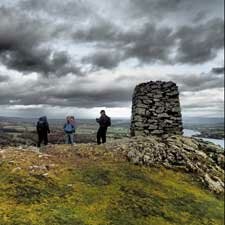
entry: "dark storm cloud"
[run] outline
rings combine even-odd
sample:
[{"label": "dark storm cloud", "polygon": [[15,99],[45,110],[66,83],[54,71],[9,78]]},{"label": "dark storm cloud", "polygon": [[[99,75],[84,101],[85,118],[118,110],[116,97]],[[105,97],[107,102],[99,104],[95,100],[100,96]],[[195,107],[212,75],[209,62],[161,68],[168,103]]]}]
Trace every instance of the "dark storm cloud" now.
[{"label": "dark storm cloud", "polygon": [[1,20],[0,27],[0,52],[8,51],[16,49],[20,47],[23,48],[28,47],[26,48],[31,48],[40,42],[44,40],[43,34],[48,33],[46,32],[38,21],[32,21],[25,15],[20,14],[20,16],[17,10],[14,12],[6,8],[2,7],[0,9],[0,16]]},{"label": "dark storm cloud", "polygon": [[105,106],[108,107],[118,107],[128,103],[131,100],[133,88],[132,85],[125,86],[121,87],[117,87],[116,85],[112,85],[108,87],[98,87],[96,83],[90,88],[85,88],[85,81],[72,84],[72,86],[61,89],[59,85],[54,85],[55,81],[51,78],[52,85],[46,87],[39,82],[35,82],[31,83],[27,87],[22,90],[17,90],[12,88],[6,92],[0,89],[0,104],[4,104],[17,105],[17,104],[24,105],[37,105],[41,104],[62,106],[66,107],[67,106],[80,107],[84,108],[101,107]]},{"label": "dark storm cloud", "polygon": [[146,23],[139,28],[125,31],[118,27],[109,23],[103,23],[96,26],[92,27],[88,30],[80,30],[73,34],[73,37],[75,41],[91,42],[95,43],[98,47],[103,49],[102,51],[98,51],[90,56],[87,57],[84,62],[92,63],[94,67],[100,67],[110,69],[117,67],[119,63],[128,59],[134,58],[138,59],[142,63],[148,63],[161,62],[166,63],[170,62],[170,55],[171,51],[174,46],[175,42],[172,29],[165,27],[157,27],[156,24]]},{"label": "dark storm cloud", "polygon": [[[89,60],[85,60],[84,62],[88,62],[93,64],[93,66],[111,69],[123,61],[132,58],[136,58],[142,63],[146,64],[159,62],[163,63],[167,63],[198,64],[208,62],[216,57],[219,51],[224,48],[224,22],[222,19],[216,18],[200,24],[182,26],[177,29],[165,26],[157,26],[157,24],[149,23],[145,23],[139,26],[138,28],[130,30],[125,30],[120,27],[116,26],[111,23],[100,22],[97,26],[95,25],[85,29],[76,31],[73,35],[74,41],[91,42],[96,44],[97,48],[102,48],[109,54],[104,54],[97,52],[88,57]],[[177,49],[175,59],[171,54]],[[117,56],[114,57],[115,54],[110,54],[110,51],[117,52]]]},{"label": "dark storm cloud", "polygon": [[[20,2],[19,7],[35,14],[39,12],[37,17],[43,20],[32,19],[28,15],[18,16],[14,14],[7,15],[7,11],[0,16],[11,19],[8,28],[12,22],[11,37],[7,40],[3,31],[0,46],[5,51],[2,55],[2,60],[8,67],[25,72],[37,72],[46,75],[54,72],[58,77],[68,73],[82,74],[81,69],[75,65],[71,65],[72,60],[65,51],[63,57],[61,52],[53,54],[52,50],[43,45],[56,38],[65,38],[74,40],[74,45],[93,43],[95,48],[94,52],[84,56],[81,61],[84,65],[91,64],[94,71],[102,68],[107,69],[112,69],[117,67],[120,63],[133,58],[137,59],[142,64],[151,64],[155,63],[172,64],[180,63],[187,64],[197,64],[207,62],[215,58],[219,50],[223,49],[223,41],[224,37],[223,30],[223,19],[210,19],[208,22],[195,25],[188,24],[184,26],[182,21],[176,20],[177,24],[175,27],[171,25],[171,16],[176,12],[183,12],[188,11],[195,20],[202,21],[201,17],[207,18],[207,11],[202,11],[199,0],[195,1],[195,7],[193,7],[194,1],[190,4],[183,0],[145,0],[141,1],[133,0],[125,1],[124,5],[129,8],[131,13],[135,13],[139,12],[146,16],[157,18],[157,20],[140,20],[141,17],[128,17],[131,15],[127,12],[127,21],[130,21],[130,26],[125,27],[120,23],[116,23],[116,17],[107,18],[107,10],[105,16],[100,15],[101,11],[97,11],[98,7],[92,7],[96,4],[102,4],[89,1],[68,1],[63,2],[58,0],[38,1],[33,0]],[[161,25],[158,18],[164,14],[168,15],[167,22]],[[212,4],[207,0],[204,5],[203,10],[208,9]],[[56,65],[54,57],[63,59]],[[177,47],[177,57],[174,59],[172,55]],[[55,22],[52,21],[46,24],[47,20],[55,18]],[[117,1],[110,4],[118,5]],[[118,13],[118,19],[122,17]],[[65,22],[57,24],[57,21]],[[25,24],[28,26],[24,29]],[[42,17],[44,12],[46,15]]]},{"label": "dark storm cloud", "polygon": [[216,18],[207,22],[207,23],[195,26],[184,26],[179,29],[176,35],[176,37],[179,41],[177,57],[177,61],[183,63],[187,63],[194,64],[203,63],[213,59],[217,56],[217,51],[224,49],[224,20]]},{"label": "dark storm cloud", "polygon": [[110,42],[112,42],[113,46],[115,43],[113,42],[118,42],[120,38],[121,34],[121,29],[110,21],[106,21],[105,19],[101,18],[97,18],[97,20],[94,20],[94,22],[90,24],[85,27],[81,28],[79,28],[72,34],[72,38],[76,41],[89,42],[95,42],[104,44],[107,43],[110,47]]},{"label": "dark storm cloud", "polygon": [[121,107],[127,104],[128,106],[128,102],[131,101],[132,93],[133,89],[129,86],[127,87],[123,87],[119,88],[115,86],[107,89],[101,89],[95,88],[97,89],[90,91],[92,92],[80,90],[71,91],[67,93],[52,93],[55,98],[63,99],[67,99],[67,101],[62,103],[63,106],[72,106],[89,108],[96,107]]},{"label": "dark storm cloud", "polygon": [[111,51],[113,52],[107,51],[99,51],[101,52],[97,52],[92,55],[89,56],[83,59],[83,62],[86,63],[91,64],[92,66],[92,70],[94,71],[99,69],[100,68],[108,69],[112,69],[118,66],[118,65],[122,60],[123,56],[118,53]]},{"label": "dark storm cloud", "polygon": [[169,62],[170,54],[175,41],[172,35],[172,29],[164,27],[160,28],[156,28],[158,27],[154,24],[151,24],[147,23],[140,31],[127,33],[123,35],[123,39],[124,45],[126,42],[125,55],[129,58],[136,58],[140,60],[141,62],[146,63],[161,62],[165,62],[163,63]]},{"label": "dark storm cloud", "polygon": [[216,68],[212,68],[211,72],[217,74],[224,74],[224,67],[214,67]]},{"label": "dark storm cloud", "polygon": [[51,51],[48,47],[43,47],[42,45],[47,44],[48,40],[52,38],[51,34],[52,30],[47,26],[39,21],[34,19],[31,19],[25,15],[19,13],[17,14],[12,12],[5,8],[0,8],[0,16],[1,20],[0,27],[0,61],[10,69],[18,70],[25,73],[30,72],[36,72],[45,75],[54,74],[58,76],[64,75],[68,73],[73,73],[81,75],[79,68],[70,64],[70,59],[66,52],[55,52]]}]

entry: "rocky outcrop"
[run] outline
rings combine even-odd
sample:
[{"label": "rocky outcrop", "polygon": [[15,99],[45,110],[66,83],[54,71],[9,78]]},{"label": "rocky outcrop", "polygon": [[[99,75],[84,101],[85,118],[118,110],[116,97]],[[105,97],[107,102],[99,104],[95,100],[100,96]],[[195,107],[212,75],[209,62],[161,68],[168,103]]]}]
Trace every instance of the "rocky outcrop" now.
[{"label": "rocky outcrop", "polygon": [[159,81],[155,82],[151,81],[152,82],[143,83],[137,86],[136,87],[133,95],[132,106],[131,134],[131,136],[145,135],[158,135],[163,136],[170,134],[182,134],[183,129],[181,111],[179,99],[179,93],[178,88],[175,83],[171,82],[165,82]]},{"label": "rocky outcrop", "polygon": [[128,139],[124,139],[118,145],[114,142],[107,146],[115,151],[122,151],[126,156],[129,161],[137,165],[142,165],[152,167],[159,166],[163,166],[170,169],[181,170],[190,173],[201,182],[210,190],[216,193],[224,193],[224,150],[218,146],[211,143],[196,139],[177,135],[164,139],[153,136],[145,137],[141,136]]}]

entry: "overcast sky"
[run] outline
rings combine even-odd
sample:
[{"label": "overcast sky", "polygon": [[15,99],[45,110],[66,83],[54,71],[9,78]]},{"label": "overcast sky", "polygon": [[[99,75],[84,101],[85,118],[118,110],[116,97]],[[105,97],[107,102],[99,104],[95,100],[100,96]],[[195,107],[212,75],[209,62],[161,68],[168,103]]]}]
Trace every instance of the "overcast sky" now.
[{"label": "overcast sky", "polygon": [[156,80],[175,81],[179,86],[183,116],[223,117],[224,99],[224,0],[96,0],[0,0],[0,115],[7,116],[17,116],[36,117],[44,115],[54,118],[59,118],[71,114],[81,118],[97,117],[101,108],[106,108],[111,117],[130,117],[130,110],[132,94],[134,87],[141,82]]}]

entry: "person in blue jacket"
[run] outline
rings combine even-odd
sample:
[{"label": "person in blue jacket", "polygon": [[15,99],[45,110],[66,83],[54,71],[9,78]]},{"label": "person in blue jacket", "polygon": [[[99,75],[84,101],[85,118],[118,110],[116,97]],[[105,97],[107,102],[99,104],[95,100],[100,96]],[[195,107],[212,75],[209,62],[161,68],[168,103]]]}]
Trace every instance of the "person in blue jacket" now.
[{"label": "person in blue jacket", "polygon": [[75,124],[73,118],[68,116],[66,119],[67,120],[65,124],[64,125],[64,131],[66,136],[65,137],[65,142],[66,144],[70,144],[73,145],[74,143],[75,126]]}]

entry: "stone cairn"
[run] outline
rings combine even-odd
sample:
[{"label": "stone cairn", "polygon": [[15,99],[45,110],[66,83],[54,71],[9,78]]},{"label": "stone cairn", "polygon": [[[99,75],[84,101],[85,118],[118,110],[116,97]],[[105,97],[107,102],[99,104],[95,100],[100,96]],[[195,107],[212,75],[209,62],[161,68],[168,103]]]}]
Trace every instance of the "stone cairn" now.
[{"label": "stone cairn", "polygon": [[144,83],[137,85],[134,91],[132,103],[132,108],[131,131],[131,136],[145,136],[152,135],[165,136],[177,134],[178,135],[182,135],[183,133],[182,118],[179,97],[179,93],[177,85],[171,81],[169,82],[155,81],[157,82],[149,81],[151,82]]}]

